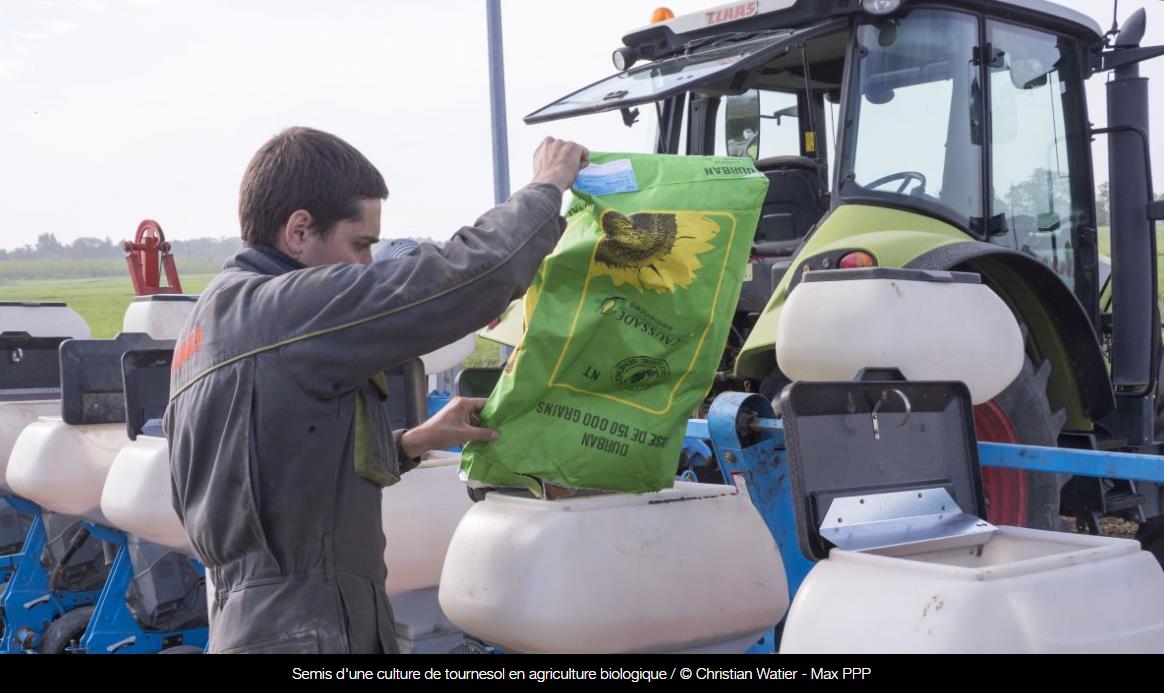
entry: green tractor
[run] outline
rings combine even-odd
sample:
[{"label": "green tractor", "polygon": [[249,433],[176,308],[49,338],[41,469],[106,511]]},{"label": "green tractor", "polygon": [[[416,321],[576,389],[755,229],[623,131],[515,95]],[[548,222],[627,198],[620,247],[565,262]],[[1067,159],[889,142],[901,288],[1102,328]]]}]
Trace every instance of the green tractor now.
[{"label": "green tractor", "polygon": [[[717,387],[777,395],[786,382],[774,351],[781,308],[806,271],[872,267],[975,271],[1009,305],[1024,332],[1027,362],[1018,378],[998,398],[975,408],[979,440],[1157,453],[1164,431],[1157,399],[1161,351],[1154,220],[1164,216],[1164,205],[1153,202],[1149,160],[1147,79],[1139,77],[1138,62],[1164,54],[1164,48],[1140,48],[1146,19],[1143,10],[1107,33],[1089,17],[1043,0],[750,0],[658,22],[627,35],[613,57],[619,72],[526,116],[527,124],[616,110],[628,126],[654,111],[658,153],[750,156],[771,181]],[[984,474],[991,522],[1060,529],[1064,512],[1098,533],[1098,517],[1116,513],[1139,522],[1145,547],[1164,553],[1160,488],[1150,485],[990,470]],[[1109,231],[1099,225],[1090,143],[1097,136],[1109,136],[1111,262],[1099,253]],[[1108,128],[1091,128],[1084,88],[1085,80],[1108,74]],[[854,338],[839,325],[837,338]]]}]

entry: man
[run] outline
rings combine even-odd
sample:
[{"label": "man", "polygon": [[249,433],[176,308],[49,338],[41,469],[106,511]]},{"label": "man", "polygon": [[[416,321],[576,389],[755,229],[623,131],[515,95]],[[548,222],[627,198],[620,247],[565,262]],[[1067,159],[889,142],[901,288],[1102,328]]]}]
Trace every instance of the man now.
[{"label": "man", "polygon": [[561,197],[589,156],[578,144],[546,138],[535,154],[533,182],[453,236],[442,251],[426,244],[408,256],[372,264],[371,246],[379,239],[381,201],[388,196],[382,176],[356,149],[330,134],[293,127],[264,144],[248,166],[240,191],[240,223],[245,247],[205,289],[177,342],[165,428],[170,443],[173,501],[215,591],[210,596],[210,652],[397,652],[393,620],[386,595],[379,491],[415,465],[424,451],[497,436],[495,432],[473,426],[483,400],[457,399],[422,427],[391,433],[381,401],[388,396],[382,370],[455,340],[488,323],[527,288],[542,258],[553,248],[562,230]]}]

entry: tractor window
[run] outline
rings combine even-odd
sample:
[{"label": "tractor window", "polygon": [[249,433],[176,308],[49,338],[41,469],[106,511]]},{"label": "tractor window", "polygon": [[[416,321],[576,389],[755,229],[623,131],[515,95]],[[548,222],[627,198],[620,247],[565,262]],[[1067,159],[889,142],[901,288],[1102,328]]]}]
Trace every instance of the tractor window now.
[{"label": "tractor window", "polygon": [[842,195],[847,198],[877,200],[927,209],[953,219],[970,230],[981,230],[982,209],[981,192],[982,135],[976,114],[982,100],[974,54],[978,41],[978,23],[973,16],[949,11],[917,10],[902,18],[877,20],[858,27],[857,81],[848,105],[842,168]]},{"label": "tractor window", "polygon": [[1073,171],[1082,167],[1074,150],[1086,145],[1068,129],[1068,124],[1080,118],[1080,91],[1075,58],[1069,46],[1051,34],[992,21],[988,25],[988,38],[992,53],[990,78],[993,210],[995,215],[1004,214],[1006,235],[995,239],[1043,261],[1074,287],[1075,262],[1073,236],[1077,219],[1086,218],[1085,203],[1072,193]]}]

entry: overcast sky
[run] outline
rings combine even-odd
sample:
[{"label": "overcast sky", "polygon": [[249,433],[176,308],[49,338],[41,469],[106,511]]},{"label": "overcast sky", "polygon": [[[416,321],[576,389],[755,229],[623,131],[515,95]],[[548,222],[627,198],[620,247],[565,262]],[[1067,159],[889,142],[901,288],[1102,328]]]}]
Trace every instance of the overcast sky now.
[{"label": "overcast sky", "polygon": [[[394,0],[2,0],[0,14],[0,249],[33,243],[38,233],[51,232],[67,242],[81,236],[129,238],[142,218],[157,218],[170,238],[236,235],[238,182],[248,160],[263,140],[288,125],[308,125],[337,133],[365,153],[384,173],[391,193],[383,214],[384,237],[418,235],[443,239],[491,205],[493,196],[484,0],[405,1]],[[532,150],[545,134],[575,139],[597,150],[644,151],[651,145],[649,128],[626,129],[615,112],[532,127],[522,124],[521,117],[552,100],[611,73],[610,53],[625,33],[646,23],[658,0],[504,0],[503,13],[511,169],[515,189],[530,178]],[[1151,0],[1122,0],[1121,19],[1142,5],[1149,9],[1147,43],[1164,43],[1164,4]],[[1092,15],[1106,29],[1111,23],[1111,0],[1066,0],[1062,3]],[[1092,120],[1099,126],[1105,119],[1102,83],[1097,78],[1089,88]],[[718,3],[683,0],[667,4],[678,13],[697,11]],[[1164,114],[1164,79],[1153,89],[1154,122]],[[1164,134],[1153,143],[1158,182],[1164,162]],[[1148,77],[1164,78],[1164,58],[1145,67]],[[1096,170],[1098,182],[1107,178],[1105,162]]]}]

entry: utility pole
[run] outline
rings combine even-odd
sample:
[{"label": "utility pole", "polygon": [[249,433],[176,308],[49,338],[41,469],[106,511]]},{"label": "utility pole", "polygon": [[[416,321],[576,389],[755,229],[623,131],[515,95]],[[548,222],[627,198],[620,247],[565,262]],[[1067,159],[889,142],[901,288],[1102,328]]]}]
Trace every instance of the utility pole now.
[{"label": "utility pole", "polygon": [[500,0],[486,0],[489,56],[491,108],[493,168],[495,203],[499,204],[508,198],[510,190],[506,114],[503,49]]}]

